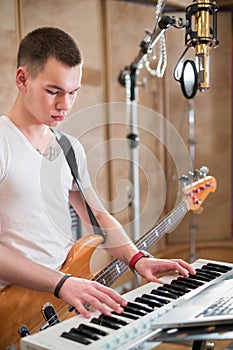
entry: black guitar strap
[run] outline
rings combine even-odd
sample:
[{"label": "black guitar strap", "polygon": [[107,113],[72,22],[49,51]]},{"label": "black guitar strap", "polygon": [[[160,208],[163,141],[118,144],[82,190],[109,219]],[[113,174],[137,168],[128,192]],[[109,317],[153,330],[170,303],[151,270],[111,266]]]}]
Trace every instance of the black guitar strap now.
[{"label": "black guitar strap", "polygon": [[75,155],[74,150],[68,138],[61,132],[57,130],[51,129],[51,131],[55,134],[57,141],[61,147],[68,163],[73,177],[78,187],[78,188],[84,199],[85,203],[91,223],[95,234],[101,235],[105,240],[106,236],[106,235],[100,226],[93,213],[86,199],[79,175],[78,168]]}]

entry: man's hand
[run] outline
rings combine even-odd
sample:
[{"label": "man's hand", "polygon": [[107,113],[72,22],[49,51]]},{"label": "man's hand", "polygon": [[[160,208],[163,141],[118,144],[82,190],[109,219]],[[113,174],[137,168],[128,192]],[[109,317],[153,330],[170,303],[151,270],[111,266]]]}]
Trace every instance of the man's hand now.
[{"label": "man's hand", "polygon": [[84,305],[86,304],[90,305],[93,309],[97,310],[106,315],[110,315],[112,310],[118,313],[124,312],[122,306],[126,306],[127,301],[116,292],[114,290],[104,286],[97,282],[79,278],[71,277],[65,281],[59,292],[59,297],[67,303],[72,306],[82,315],[87,318],[89,318],[90,314]]},{"label": "man's hand", "polygon": [[195,274],[195,271],[190,264],[181,259],[166,259],[146,258],[142,258],[135,263],[135,268],[138,273],[149,282],[155,282],[160,283],[159,279],[154,276],[155,274],[160,273],[165,273],[171,271],[177,271],[182,275],[187,278],[190,272],[190,274]]}]

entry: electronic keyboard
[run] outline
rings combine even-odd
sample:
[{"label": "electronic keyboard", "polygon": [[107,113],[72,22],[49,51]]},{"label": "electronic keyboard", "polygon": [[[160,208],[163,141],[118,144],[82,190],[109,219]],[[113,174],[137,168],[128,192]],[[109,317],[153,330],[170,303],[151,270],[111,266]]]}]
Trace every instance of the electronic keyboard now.
[{"label": "electronic keyboard", "polygon": [[124,296],[128,303],[122,314],[117,314],[113,312],[111,317],[101,314],[97,311],[91,311],[91,319],[85,319],[81,314],[71,318],[38,333],[21,338],[21,350],[72,350],[122,350],[151,349],[160,343],[156,341],[156,336],[164,325],[162,321],[175,311],[182,316],[182,310],[188,301],[193,300],[198,304],[198,299],[201,300],[207,289],[211,288],[212,296],[216,287],[220,296],[225,294],[224,281],[233,280],[233,264],[209,260],[199,259],[192,264],[196,272],[196,275],[191,275],[187,278],[182,277],[177,274],[168,274],[160,278],[162,284],[154,283],[148,283],[125,294]]}]

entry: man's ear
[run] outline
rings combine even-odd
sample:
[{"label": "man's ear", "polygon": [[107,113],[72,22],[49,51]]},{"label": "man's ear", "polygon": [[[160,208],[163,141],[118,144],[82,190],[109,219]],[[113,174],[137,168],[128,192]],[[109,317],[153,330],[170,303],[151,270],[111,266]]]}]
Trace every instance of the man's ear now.
[{"label": "man's ear", "polygon": [[23,90],[26,86],[28,76],[28,72],[26,68],[24,67],[19,67],[16,72],[16,83],[18,87],[19,90]]}]

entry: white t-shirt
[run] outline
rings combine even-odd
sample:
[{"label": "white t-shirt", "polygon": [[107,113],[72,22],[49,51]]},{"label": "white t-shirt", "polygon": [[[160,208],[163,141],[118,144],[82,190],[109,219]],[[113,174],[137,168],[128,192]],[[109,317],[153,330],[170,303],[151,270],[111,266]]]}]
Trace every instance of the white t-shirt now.
[{"label": "white t-shirt", "polygon": [[[19,130],[5,115],[0,118],[0,243],[22,254],[32,260],[53,269],[59,269],[64,261],[73,243],[71,227],[71,221],[68,198],[70,189],[76,189],[73,180],[69,167],[62,151],[55,160],[48,160],[40,154],[36,150]],[[91,186],[86,164],[86,158],[84,150],[80,143],[73,137],[67,135],[69,138],[74,148],[80,176],[83,188]],[[4,281],[0,280],[0,289],[7,284]]]}]

